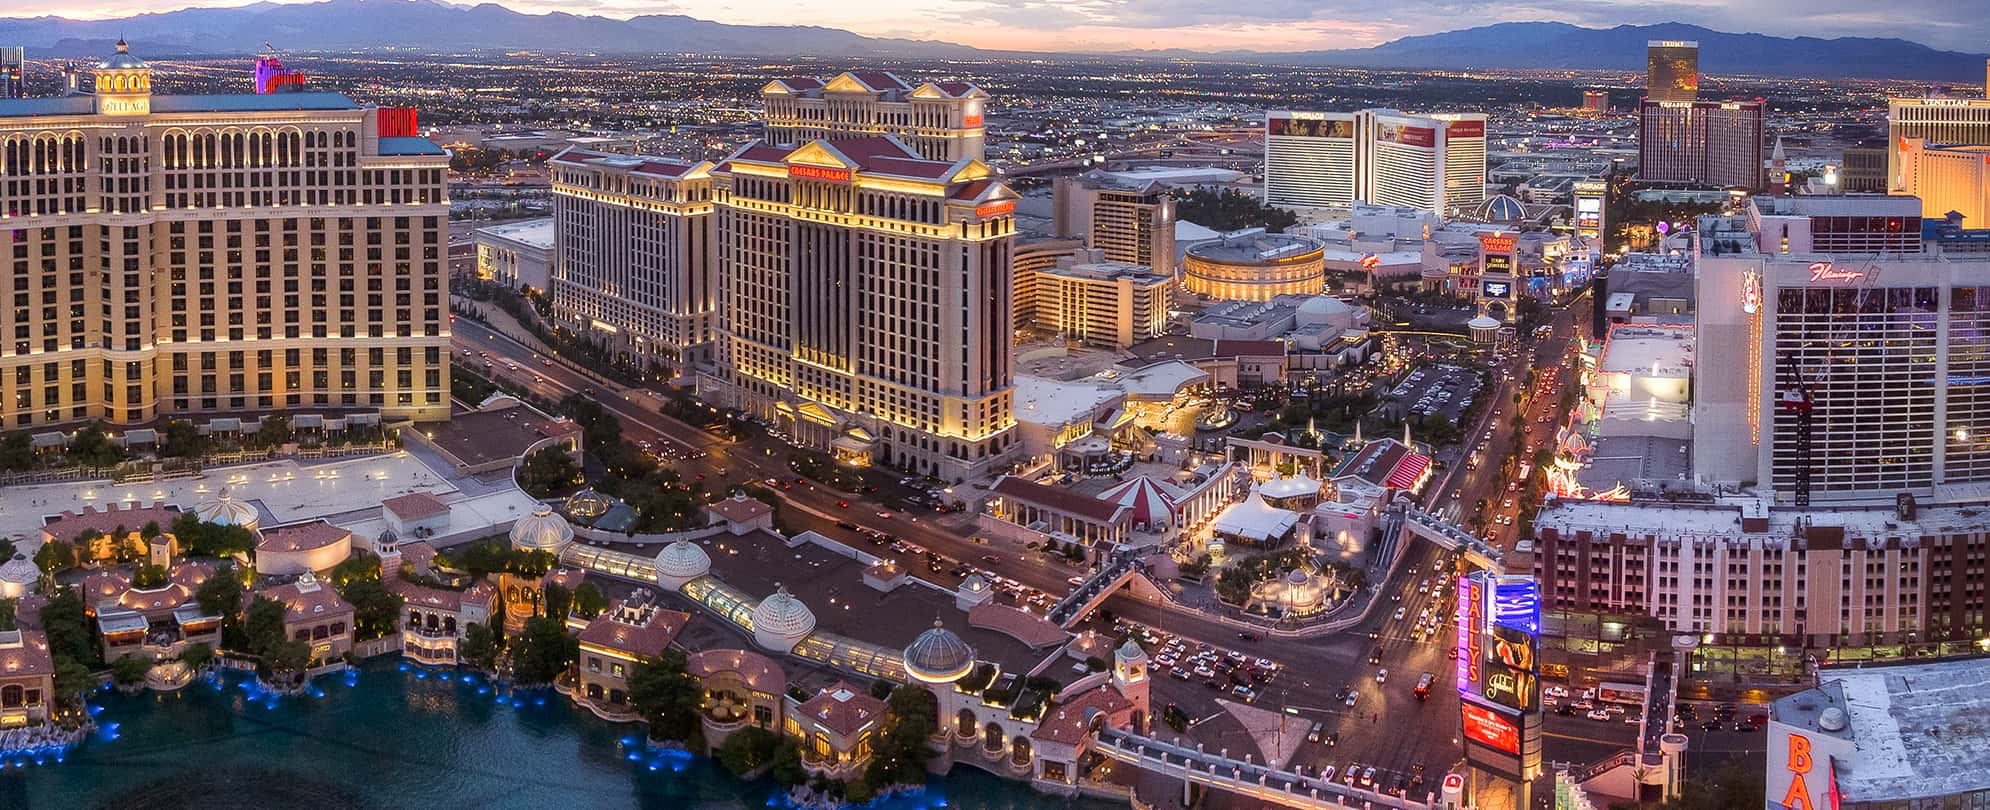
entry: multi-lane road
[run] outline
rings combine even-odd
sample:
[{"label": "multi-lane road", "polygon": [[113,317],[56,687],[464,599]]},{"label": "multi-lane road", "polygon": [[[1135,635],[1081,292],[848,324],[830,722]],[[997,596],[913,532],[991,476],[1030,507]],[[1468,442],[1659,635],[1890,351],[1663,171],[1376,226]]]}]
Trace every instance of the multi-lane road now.
[{"label": "multi-lane road", "polygon": [[[1409,778],[1419,764],[1434,778],[1458,760],[1458,698],[1451,679],[1450,632],[1414,639],[1415,620],[1426,608],[1447,615],[1451,593],[1418,587],[1452,578],[1449,555],[1429,544],[1415,543],[1382,586],[1367,620],[1349,631],[1312,639],[1241,640],[1236,628],[1174,606],[1143,601],[1121,592],[1104,604],[1111,614],[1197,642],[1277,661],[1280,673],[1260,693],[1258,703],[1293,717],[1294,733],[1304,734],[1315,721],[1338,743],[1306,743],[1292,761],[1312,767],[1357,763],[1375,767],[1384,786]],[[797,480],[786,464],[790,450],[774,436],[732,441],[662,414],[660,394],[622,387],[551,360],[479,323],[460,318],[452,326],[457,362],[512,381],[553,401],[575,393],[591,396],[621,420],[625,438],[703,451],[704,456],[672,464],[687,476],[700,476],[708,492],[722,493],[737,483]],[[838,524],[877,531],[1055,597],[1069,591],[1069,580],[1087,569],[1001,540],[976,537],[970,514],[905,511],[900,503],[867,499],[813,482],[778,490],[787,503],[782,516],[790,531],[807,529],[843,539],[855,535]],[[1489,408],[1466,440],[1476,442],[1492,431],[1486,462],[1471,470],[1455,465],[1426,496],[1432,509],[1459,502],[1466,511],[1481,496],[1498,506],[1506,493],[1498,458],[1524,450],[1527,433],[1513,435],[1507,424],[1512,392],[1525,375],[1517,361],[1511,379],[1495,368]],[[1549,717],[1550,758],[1587,762],[1616,751],[1635,731],[1599,729],[1591,720]],[[1155,706],[1174,703],[1193,718],[1215,714],[1217,693],[1197,678],[1179,681],[1162,672],[1155,682]],[[1571,332],[1579,323],[1580,304],[1556,314],[1552,336],[1532,346],[1535,363],[1554,364],[1565,358]],[[1539,417],[1560,402],[1557,396],[1532,397],[1527,419],[1544,435]],[[1424,671],[1437,675],[1427,700],[1415,699],[1412,689]],[[909,559],[921,576],[949,587],[958,581],[946,570],[925,570]],[[1357,694],[1353,707],[1336,696],[1345,686]],[[1389,670],[1386,683],[1375,680],[1382,668]]]}]

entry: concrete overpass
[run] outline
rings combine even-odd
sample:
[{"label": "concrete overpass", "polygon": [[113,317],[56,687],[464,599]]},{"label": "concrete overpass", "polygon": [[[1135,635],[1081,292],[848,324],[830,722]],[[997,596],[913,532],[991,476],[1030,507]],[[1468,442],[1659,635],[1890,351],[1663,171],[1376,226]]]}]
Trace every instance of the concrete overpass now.
[{"label": "concrete overpass", "polygon": [[1483,539],[1462,528],[1447,522],[1436,515],[1421,509],[1406,500],[1399,500],[1391,505],[1385,514],[1384,533],[1388,537],[1393,526],[1428,540],[1448,550],[1463,552],[1465,559],[1482,568],[1503,571],[1503,552]]},{"label": "concrete overpass", "polygon": [[1107,727],[1098,731],[1091,749],[1108,758],[1151,772],[1184,779],[1184,804],[1188,804],[1190,785],[1215,788],[1280,806],[1316,810],[1333,810],[1391,808],[1402,810],[1427,810],[1435,806],[1429,801],[1419,801],[1371,791],[1271,767],[1265,764],[1230,757],[1227,752],[1213,753],[1138,735],[1126,730]]}]

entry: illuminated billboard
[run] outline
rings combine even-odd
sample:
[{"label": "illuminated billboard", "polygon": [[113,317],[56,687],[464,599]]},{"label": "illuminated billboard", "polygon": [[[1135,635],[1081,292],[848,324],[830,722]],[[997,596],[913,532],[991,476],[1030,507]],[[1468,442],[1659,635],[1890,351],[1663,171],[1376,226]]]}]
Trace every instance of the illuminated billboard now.
[{"label": "illuminated billboard", "polygon": [[1521,631],[1531,637],[1539,635],[1541,623],[1541,598],[1539,583],[1530,576],[1500,576],[1494,584],[1492,594],[1493,606],[1491,620],[1494,625]]},{"label": "illuminated billboard", "polygon": [[1480,650],[1478,641],[1483,601],[1478,582],[1473,577],[1460,577],[1457,584],[1457,640],[1456,671],[1458,688],[1461,694],[1472,694],[1478,687]]},{"label": "illuminated billboard", "polygon": [[1520,751],[1520,728],[1514,720],[1504,716],[1494,710],[1465,700],[1461,705],[1461,727],[1466,739],[1508,754],[1518,755]]},{"label": "illuminated billboard", "polygon": [[1267,134],[1271,136],[1350,139],[1353,137],[1353,120],[1341,119],[1293,118],[1272,117],[1267,119]]},{"label": "illuminated billboard", "polygon": [[1484,257],[1482,264],[1482,272],[1513,274],[1514,262],[1511,254],[1503,253],[1487,253]]},{"label": "illuminated billboard", "polygon": [[1413,126],[1377,121],[1376,126],[1375,140],[1381,143],[1398,143],[1408,146],[1428,148],[1435,145],[1435,129],[1427,127]]},{"label": "illuminated billboard", "polygon": [[1483,293],[1485,297],[1502,298],[1510,297],[1512,282],[1502,281],[1484,281],[1483,286]]}]

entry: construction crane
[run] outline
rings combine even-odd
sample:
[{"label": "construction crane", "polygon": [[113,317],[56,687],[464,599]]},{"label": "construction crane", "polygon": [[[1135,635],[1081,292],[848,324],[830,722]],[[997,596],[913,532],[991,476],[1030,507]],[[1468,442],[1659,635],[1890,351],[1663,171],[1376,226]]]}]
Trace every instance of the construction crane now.
[{"label": "construction crane", "polygon": [[1796,421],[1796,433],[1795,437],[1796,461],[1794,488],[1794,504],[1800,507],[1808,507],[1811,485],[1812,463],[1812,416],[1815,393],[1811,385],[1803,376],[1800,362],[1796,356],[1787,353],[1782,356],[1783,383],[1778,400],[1778,408],[1792,414]]}]

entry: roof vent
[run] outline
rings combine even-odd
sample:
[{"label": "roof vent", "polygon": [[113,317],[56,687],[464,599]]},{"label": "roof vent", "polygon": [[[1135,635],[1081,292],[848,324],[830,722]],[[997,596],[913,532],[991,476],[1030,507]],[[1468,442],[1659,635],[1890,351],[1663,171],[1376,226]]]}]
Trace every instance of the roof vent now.
[{"label": "roof vent", "polygon": [[1844,710],[1837,707],[1831,707],[1822,712],[1819,717],[1818,723],[1821,730],[1832,732],[1839,732],[1845,730],[1848,724],[1848,719]]}]

